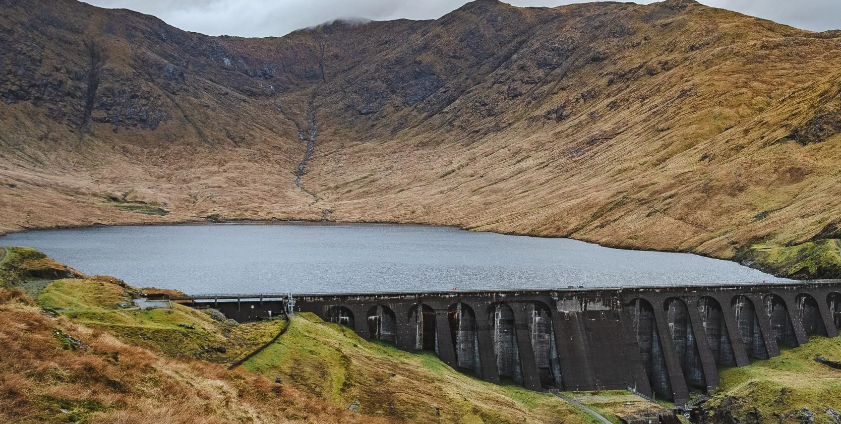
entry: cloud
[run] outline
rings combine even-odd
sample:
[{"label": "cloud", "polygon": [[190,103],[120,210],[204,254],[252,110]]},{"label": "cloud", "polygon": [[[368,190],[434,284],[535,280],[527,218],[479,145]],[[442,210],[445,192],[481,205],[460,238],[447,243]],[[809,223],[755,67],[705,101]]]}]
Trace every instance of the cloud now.
[{"label": "cloud", "polygon": [[841,29],[841,1],[833,0],[701,0],[701,2],[710,6],[724,8],[790,25],[796,27],[816,31],[822,31],[834,29]]},{"label": "cloud", "polygon": [[[170,24],[181,29],[212,35],[263,36],[280,36],[295,30],[342,18],[364,18],[376,20],[388,20],[401,18],[416,19],[435,19],[463,5],[465,0],[322,0],[180,0],[176,2],[169,0],[86,0],[91,4],[102,7],[115,8],[125,8],[156,16]],[[725,8],[810,30],[820,31],[841,28],[841,0],[701,0],[703,4]],[[519,6],[542,6],[551,7],[572,2],[561,0],[510,0],[511,4]]]}]

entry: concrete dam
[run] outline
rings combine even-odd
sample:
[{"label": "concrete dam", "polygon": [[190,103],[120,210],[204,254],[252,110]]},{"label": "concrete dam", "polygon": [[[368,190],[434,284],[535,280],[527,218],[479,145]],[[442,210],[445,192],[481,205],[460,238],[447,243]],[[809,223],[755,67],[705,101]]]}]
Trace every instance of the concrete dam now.
[{"label": "concrete dam", "polygon": [[405,351],[433,350],[445,364],[491,382],[514,381],[529,389],[556,388],[567,391],[620,390],[631,388],[644,395],[672,400],[678,405],[688,403],[690,390],[710,392],[718,385],[718,367],[742,367],[754,359],[765,359],[780,355],[780,345],[795,347],[808,342],[810,336],[838,337],[841,326],[841,280],[796,283],[677,287],[646,287],[595,289],[573,288],[547,291],[391,293],[373,294],[199,296],[177,299],[197,308],[214,307],[237,321],[252,321],[282,314],[288,309],[298,312],[311,312],[325,320],[347,326],[365,339],[386,341]]}]

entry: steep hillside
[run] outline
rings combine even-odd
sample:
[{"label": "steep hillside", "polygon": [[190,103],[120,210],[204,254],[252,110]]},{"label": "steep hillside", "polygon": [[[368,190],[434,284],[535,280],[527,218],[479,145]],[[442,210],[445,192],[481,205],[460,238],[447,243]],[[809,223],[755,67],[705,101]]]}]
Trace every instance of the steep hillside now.
[{"label": "steep hillside", "polygon": [[[837,185],[841,155],[841,33],[812,33],[683,0],[646,5],[597,3],[548,8],[517,8],[495,1],[477,0],[435,21],[337,22],[275,38],[209,37],[177,30],[152,17],[127,11],[98,9],[72,0],[32,1],[0,0],[0,211],[0,230],[101,223],[164,222],[204,219],[316,219],[437,223],[490,231],[570,237],[622,247],[686,251],[746,261],[790,276],[841,276],[841,258],[834,249],[811,249],[812,244],[834,245],[841,219],[841,188]],[[793,249],[794,265],[768,256],[768,247]]]},{"label": "steep hillside", "polygon": [[[76,290],[63,292],[64,296],[57,297],[58,287],[44,297],[47,303],[61,299],[69,309],[44,309],[19,288],[41,282],[56,284],[44,279],[66,277],[67,268],[36,252],[24,249],[0,249],[4,257],[0,262],[0,318],[4,324],[0,329],[0,404],[0,421],[12,423],[233,423],[387,423],[385,419],[348,412],[343,408],[337,408],[289,385],[279,385],[265,378],[240,370],[228,371],[227,367],[191,358],[190,344],[174,359],[155,348],[145,350],[135,344],[155,345],[158,341],[164,348],[176,331],[162,332],[164,311],[156,317],[143,311],[120,310],[112,303],[114,291],[120,292],[129,287],[117,280],[104,277],[87,280],[60,280],[59,285],[77,282]],[[80,324],[91,317],[79,316],[86,305],[100,317],[137,316],[147,321],[141,324],[113,320],[110,326],[103,323]],[[185,309],[173,312],[178,319],[193,316],[191,323],[205,324],[194,331],[206,338],[212,331],[201,313]],[[143,341],[126,337],[125,330],[132,325],[145,336]]]}]

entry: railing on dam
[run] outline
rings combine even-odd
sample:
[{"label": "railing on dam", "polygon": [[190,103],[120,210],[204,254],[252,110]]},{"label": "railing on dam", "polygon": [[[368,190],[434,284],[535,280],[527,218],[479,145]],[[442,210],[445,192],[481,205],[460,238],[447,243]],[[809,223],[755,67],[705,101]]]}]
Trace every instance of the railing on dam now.
[{"label": "railing on dam", "polygon": [[[623,390],[629,386],[644,394],[673,400],[679,404],[688,402],[690,389],[709,392],[718,384],[718,367],[746,366],[753,359],[763,359],[779,355],[781,345],[795,347],[807,342],[810,336],[837,337],[841,323],[841,280],[829,280],[798,283],[713,286],[608,288],[604,289],[569,288],[557,290],[493,292],[489,291],[357,294],[307,294],[291,296],[295,311],[310,311],[323,319],[353,328],[363,338],[390,342],[405,351],[432,350],[448,365],[495,383],[508,378],[536,391],[545,387],[567,390]],[[209,295],[176,299],[200,307],[215,307],[231,318],[244,321],[279,315],[290,305],[290,295],[251,295]]]}]

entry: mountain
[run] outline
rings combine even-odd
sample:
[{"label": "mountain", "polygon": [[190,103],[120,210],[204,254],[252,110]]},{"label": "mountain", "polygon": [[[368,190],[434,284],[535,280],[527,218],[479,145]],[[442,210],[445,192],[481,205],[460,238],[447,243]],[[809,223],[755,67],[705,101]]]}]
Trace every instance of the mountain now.
[{"label": "mountain", "polygon": [[841,32],[813,33],[685,0],[642,5],[604,2],[549,8],[518,8],[496,1],[476,0],[435,21],[336,22],[274,38],[211,37],[178,30],[155,18],[124,10],[105,10],[71,0],[0,1],[0,231],[53,226],[230,219],[316,219],[444,224],[482,231],[569,237],[619,247],[682,251],[745,261],[781,274],[802,277],[841,276],[837,241],[841,234],[841,135]]}]

